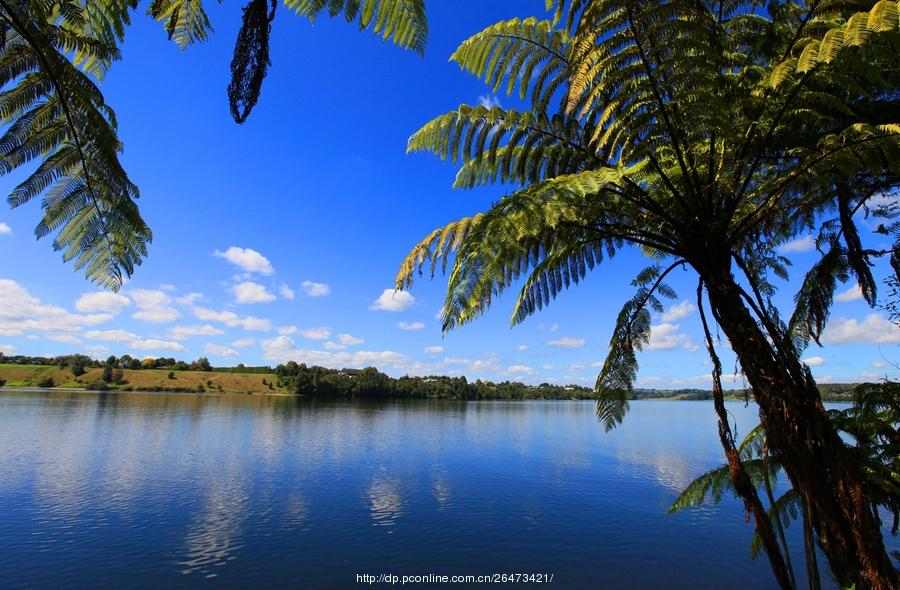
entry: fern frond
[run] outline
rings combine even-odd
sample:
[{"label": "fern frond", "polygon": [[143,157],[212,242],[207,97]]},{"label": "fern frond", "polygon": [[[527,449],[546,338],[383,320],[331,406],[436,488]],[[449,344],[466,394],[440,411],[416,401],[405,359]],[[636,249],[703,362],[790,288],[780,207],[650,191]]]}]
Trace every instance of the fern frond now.
[{"label": "fern frond", "polygon": [[518,18],[493,25],[464,41],[450,58],[466,71],[482,79],[495,93],[504,88],[505,94],[512,95],[518,86],[518,96],[524,101],[530,94],[532,110],[539,112],[546,110],[555,91],[563,85],[568,61],[566,57],[568,36],[565,30],[558,29],[553,21],[541,20],[532,17],[523,20]]},{"label": "fern frond", "polygon": [[164,24],[169,38],[173,41],[183,50],[195,43],[205,41],[213,28],[203,6],[203,0],[153,0],[150,5],[148,11],[151,17]]},{"label": "fern frond", "polygon": [[428,33],[425,5],[424,0],[284,0],[284,5],[313,22],[326,8],[330,16],[343,15],[348,22],[358,21],[360,30],[371,29],[373,33],[405,49],[412,50],[424,56]]},{"label": "fern frond", "polygon": [[[56,13],[42,12],[39,2],[24,12],[5,2],[0,15],[14,27],[17,35],[7,39],[0,51],[0,116],[6,128],[0,140],[0,174],[7,174],[34,160],[39,160],[37,168],[13,189],[8,199],[11,206],[17,207],[43,194],[44,217],[35,231],[38,238],[57,231],[53,249],[63,252],[63,261],[72,261],[93,282],[116,290],[146,255],[151,236],[136,207],[137,188],[128,178],[118,159],[121,146],[115,131],[115,117],[94,82],[65,55],[93,56],[99,63],[116,57],[116,51],[103,48],[105,37],[118,35],[117,23],[97,24],[98,16],[73,3],[65,16],[73,25],[60,35]],[[101,39],[90,38],[82,32],[99,29]]]}]

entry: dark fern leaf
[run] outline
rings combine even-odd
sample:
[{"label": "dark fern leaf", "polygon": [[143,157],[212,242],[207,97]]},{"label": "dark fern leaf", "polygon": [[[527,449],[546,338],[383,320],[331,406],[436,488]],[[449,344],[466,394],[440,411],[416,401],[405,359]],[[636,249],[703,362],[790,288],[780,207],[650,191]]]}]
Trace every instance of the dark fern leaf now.
[{"label": "dark fern leaf", "polygon": [[228,89],[229,104],[232,116],[237,123],[244,123],[258,100],[264,78],[271,63],[269,57],[269,37],[276,4],[275,0],[252,0],[243,10],[242,26],[238,34],[231,66],[232,77]]}]

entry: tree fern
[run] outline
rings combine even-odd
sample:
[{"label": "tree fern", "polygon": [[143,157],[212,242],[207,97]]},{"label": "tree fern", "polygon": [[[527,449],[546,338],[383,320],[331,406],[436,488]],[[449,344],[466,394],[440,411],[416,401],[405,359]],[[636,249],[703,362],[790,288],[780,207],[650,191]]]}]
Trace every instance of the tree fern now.
[{"label": "tree fern", "polygon": [[55,232],[53,247],[95,282],[116,290],[146,255],[151,236],[135,205],[138,189],[128,178],[117,157],[121,147],[115,131],[115,117],[95,84],[76,64],[95,73],[119,56],[112,39],[119,39],[127,18],[127,4],[121,4],[119,12],[86,7],[78,3],[67,3],[65,13],[52,3],[29,2],[29,10],[10,0],[0,1],[0,18],[9,27],[0,55],[0,117],[7,128],[0,140],[0,173],[7,174],[37,159],[38,168],[14,188],[7,201],[15,208],[41,195],[44,215],[35,232],[39,238]]},{"label": "tree fern", "polygon": [[[410,138],[408,151],[427,151],[461,166],[454,185],[461,188],[496,183],[508,194],[485,211],[432,232],[404,261],[396,285],[406,289],[423,266],[446,269],[445,331],[480,316],[505,290],[522,281],[513,324],[539,309],[623,247],[636,246],[657,266],[682,266],[697,273],[718,326],[729,339],[765,418],[773,454],[797,462],[788,470],[798,490],[827,489],[806,512],[840,581],[888,587],[897,579],[871,521],[858,521],[858,501],[839,480],[854,472],[853,456],[819,408],[813,376],[800,360],[800,351],[824,329],[837,285],[852,276],[857,279],[870,306],[879,300],[870,266],[888,257],[900,283],[900,236],[885,229],[895,245],[877,250],[865,245],[855,217],[879,194],[894,199],[900,184],[900,124],[896,95],[900,82],[895,1],[771,3],[765,8],[745,0],[699,3],[687,0],[636,3],[629,0],[548,0],[549,19],[515,19],[490,26],[463,43],[452,58],[490,87],[526,99],[531,111],[465,106],[430,121]],[[652,288],[641,286],[619,316],[597,386],[599,419],[609,428],[622,420],[637,371],[637,353],[648,337]],[[787,326],[773,300],[777,285],[770,277],[787,278],[789,262],[771,249],[806,234],[819,234],[823,260],[806,276]],[[788,589],[793,583],[769,527],[766,544],[779,585]],[[850,571],[843,556],[849,554],[879,565]],[[821,441],[800,440],[800,434],[815,432]],[[804,462],[820,466],[815,473],[801,467]],[[890,212],[874,211],[891,224]]]}]

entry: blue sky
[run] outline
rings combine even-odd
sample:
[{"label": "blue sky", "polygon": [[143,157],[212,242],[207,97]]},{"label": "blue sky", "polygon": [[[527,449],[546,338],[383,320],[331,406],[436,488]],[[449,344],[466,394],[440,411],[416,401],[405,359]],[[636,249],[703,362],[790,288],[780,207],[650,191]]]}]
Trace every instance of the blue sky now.
[{"label": "blue sky", "polygon": [[[406,138],[432,118],[467,102],[491,101],[514,106],[515,100],[491,94],[480,82],[446,60],[461,40],[498,20],[543,14],[543,0],[429,3],[430,36],[425,59],[325,17],[313,26],[279,6],[272,32],[271,66],[258,107],[242,127],[230,120],[225,92],[233,43],[241,11],[232,3],[208,3],[215,31],[210,40],[183,53],[167,40],[161,26],[138,14],[125,42],[123,61],[116,64],[102,87],[118,116],[126,169],[142,190],[141,208],[155,235],[149,258],[119,294],[100,293],[31,233],[41,213],[36,202],[16,210],[0,209],[0,350],[8,354],[52,355],[79,352],[95,355],[209,357],[213,365],[275,364],[289,360],[334,367],[373,365],[390,374],[464,374],[470,377],[592,384],[606,352],[616,313],[630,294],[629,282],[644,262],[636,251],[618,256],[524,324],[511,329],[508,322],[515,296],[511,291],[478,321],[442,337],[438,319],[445,279],[420,280],[408,295],[387,296],[403,255],[425,234],[448,221],[482,210],[503,194],[499,187],[465,191],[450,190],[456,169],[426,154],[405,155]],[[823,348],[810,348],[806,357],[819,380],[842,381],[896,376],[889,362],[900,362],[900,329],[888,322],[884,312],[867,308],[850,284],[840,287]],[[640,355],[640,387],[708,387],[709,365],[693,304],[695,276],[685,272],[672,281],[680,296],[664,316],[655,317],[652,345]],[[790,247],[795,279],[816,259],[810,240],[800,240]],[[782,287],[778,302],[788,309],[797,280]],[[7,192],[22,175],[0,178],[0,191]],[[723,344],[726,373],[736,367]]]}]

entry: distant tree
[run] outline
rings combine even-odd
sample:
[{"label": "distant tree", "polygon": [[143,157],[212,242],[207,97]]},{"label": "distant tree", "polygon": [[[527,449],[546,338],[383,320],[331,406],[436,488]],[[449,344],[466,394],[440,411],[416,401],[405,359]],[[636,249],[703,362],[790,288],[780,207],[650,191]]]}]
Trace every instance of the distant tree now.
[{"label": "distant tree", "polygon": [[102,381],[108,384],[113,382],[114,378],[114,374],[112,365],[107,364],[103,367],[102,376]]},{"label": "distant tree", "polygon": [[37,384],[38,387],[45,388],[50,388],[55,387],[55,380],[51,377],[45,377],[40,380]]},{"label": "distant tree", "polygon": [[138,359],[134,359],[133,357],[128,363],[127,369],[128,368],[132,370],[138,370],[142,368],[141,361]]},{"label": "distant tree", "polygon": [[107,359],[105,363],[105,366],[116,368],[119,366],[119,361],[117,357],[113,355],[112,355],[107,358]]},{"label": "distant tree", "polygon": [[206,357],[201,357],[196,360],[192,362],[190,366],[190,370],[197,371],[212,371],[213,368]]},{"label": "distant tree", "polygon": [[156,368],[156,358],[144,358],[140,363],[140,369],[151,369]]},{"label": "distant tree", "polygon": [[180,360],[173,365],[174,370],[180,371],[184,371],[189,370],[190,366],[184,361]]}]

